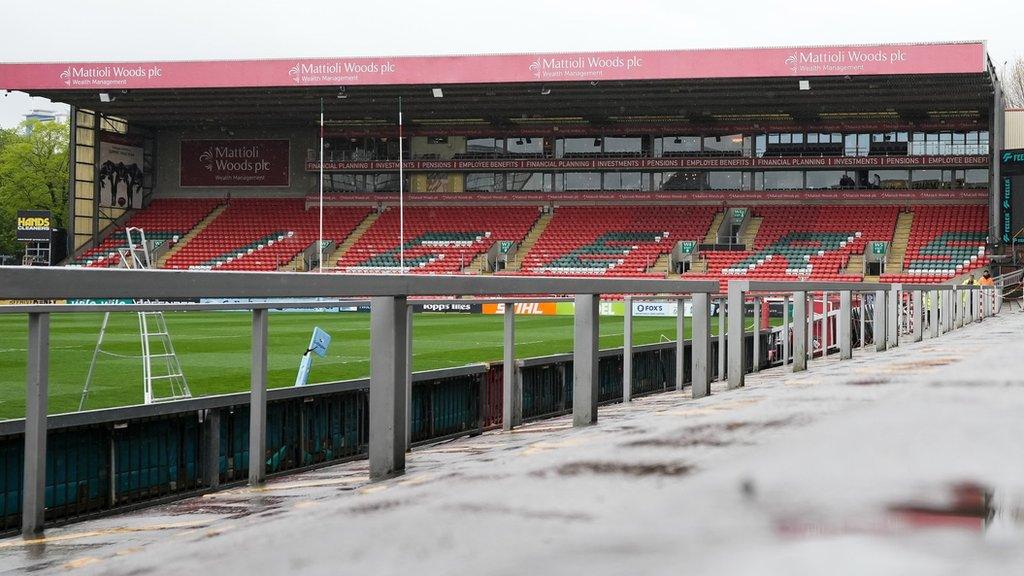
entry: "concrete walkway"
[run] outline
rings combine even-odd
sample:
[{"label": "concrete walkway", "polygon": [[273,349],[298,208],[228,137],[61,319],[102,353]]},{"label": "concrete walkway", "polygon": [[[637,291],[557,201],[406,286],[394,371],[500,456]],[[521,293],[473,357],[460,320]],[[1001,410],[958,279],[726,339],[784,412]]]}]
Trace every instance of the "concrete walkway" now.
[{"label": "concrete walkway", "polygon": [[793,375],[779,368],[748,377],[747,387],[694,401],[673,392],[601,409],[597,426],[572,430],[569,418],[536,422],[512,434],[492,433],[414,451],[405,477],[369,485],[365,460],[271,481],[263,490],[238,489],[48,531],[44,540],[28,544],[17,538],[0,541],[0,574],[22,574],[31,570],[108,574],[516,574],[565,574],[862,575],[1013,574],[1024,568],[1024,333],[1024,314],[1006,314],[943,337],[881,353],[856,350],[852,362],[814,361],[808,372]]}]

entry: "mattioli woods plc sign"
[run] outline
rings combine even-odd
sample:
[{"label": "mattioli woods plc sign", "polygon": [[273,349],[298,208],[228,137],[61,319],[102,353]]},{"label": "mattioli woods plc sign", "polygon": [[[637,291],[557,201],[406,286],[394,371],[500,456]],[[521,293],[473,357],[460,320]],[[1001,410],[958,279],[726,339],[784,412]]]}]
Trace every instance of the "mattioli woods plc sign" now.
[{"label": "mattioli woods plc sign", "polygon": [[284,139],[198,139],[194,140],[182,140],[180,144],[180,187],[289,187],[289,141]]},{"label": "mattioli woods plc sign", "polygon": [[589,56],[555,57],[540,57],[533,61],[528,68],[535,78],[543,80],[564,80],[595,79],[604,77],[608,72],[627,71],[634,71],[644,68],[644,57],[637,55],[622,56],[614,55],[595,55]]},{"label": "mattioli woods plc sign", "polygon": [[899,46],[881,49],[847,48],[805,50],[794,52],[785,59],[785,63],[791,72],[799,74],[827,74],[848,73],[852,74],[863,73],[870,67],[875,67],[881,65],[893,65],[895,69],[908,62],[911,56],[907,50]]},{"label": "mattioli woods plc sign", "polygon": [[130,83],[159,80],[163,77],[163,68],[159,65],[115,65],[87,66],[69,66],[59,73],[60,80],[68,87],[89,87],[100,88],[126,86]]}]

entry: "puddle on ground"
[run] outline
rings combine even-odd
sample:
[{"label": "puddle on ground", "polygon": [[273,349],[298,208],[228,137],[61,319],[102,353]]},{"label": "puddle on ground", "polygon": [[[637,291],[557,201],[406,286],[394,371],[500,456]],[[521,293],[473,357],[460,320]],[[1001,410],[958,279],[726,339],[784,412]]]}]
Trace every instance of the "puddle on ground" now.
[{"label": "puddle on ground", "polygon": [[[1007,491],[995,491],[979,483],[967,481],[936,486],[921,490],[919,494],[905,501],[891,503],[874,513],[866,512],[863,516],[843,518],[814,518],[812,513],[805,513],[799,516],[783,516],[776,518],[774,525],[776,534],[788,537],[813,537],[833,535],[865,534],[886,535],[938,529],[955,530],[990,535],[1011,536],[1016,542],[1024,533],[1024,495]],[[745,496],[753,497],[754,493],[744,484],[741,489]]]},{"label": "puddle on ground", "polygon": [[465,512],[474,513],[490,513],[505,516],[516,516],[532,520],[551,520],[588,521],[594,520],[594,515],[578,512],[566,512],[551,510],[532,510],[489,503],[485,504],[473,503],[459,503],[445,506],[445,508],[461,513]]},{"label": "puddle on ground", "polygon": [[655,448],[721,447],[738,444],[750,444],[746,441],[738,439],[734,433],[741,431],[745,434],[802,423],[803,419],[795,417],[783,418],[758,422],[744,421],[737,421],[718,423],[709,423],[689,427],[675,435],[664,437],[649,438],[632,441],[621,444],[622,447],[633,448],[656,447]]},{"label": "puddle on ground", "polygon": [[[550,472],[560,476],[601,475],[619,475],[635,477],[678,477],[688,475],[694,471],[694,466],[680,462],[651,462],[633,463],[602,461],[581,461],[568,463],[553,468]],[[549,471],[538,471],[533,474],[542,477],[546,477]]]},{"label": "puddle on ground", "polygon": [[384,500],[382,501],[358,505],[348,508],[348,512],[355,514],[366,514],[395,509],[403,504],[397,500]]},{"label": "puddle on ground", "polygon": [[881,385],[890,383],[890,380],[886,378],[865,378],[867,379],[862,379],[851,381],[846,384],[856,386],[870,386]]}]

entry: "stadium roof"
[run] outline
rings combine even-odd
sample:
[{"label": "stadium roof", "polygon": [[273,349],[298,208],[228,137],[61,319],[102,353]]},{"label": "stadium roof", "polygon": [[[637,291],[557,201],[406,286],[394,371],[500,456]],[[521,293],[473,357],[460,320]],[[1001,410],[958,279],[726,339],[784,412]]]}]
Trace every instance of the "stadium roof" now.
[{"label": "stadium roof", "polygon": [[[19,90],[83,108],[98,110],[149,126],[258,122],[264,124],[313,124],[323,97],[330,121],[356,128],[394,124],[396,98],[405,97],[405,116],[413,126],[520,126],[532,123],[567,124],[691,123],[826,122],[830,120],[901,121],[953,118],[987,118],[993,86],[983,42],[584,53],[380,57],[210,61],[0,64],[0,89]],[[810,80],[810,89],[800,89],[799,80]]]}]

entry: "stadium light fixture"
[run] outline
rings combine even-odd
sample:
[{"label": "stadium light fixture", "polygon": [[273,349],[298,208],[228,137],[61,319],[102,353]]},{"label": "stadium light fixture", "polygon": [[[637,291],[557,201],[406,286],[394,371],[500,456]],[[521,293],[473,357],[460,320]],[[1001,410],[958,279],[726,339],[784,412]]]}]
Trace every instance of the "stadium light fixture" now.
[{"label": "stadium light fixture", "polygon": [[441,88],[439,87],[434,87],[436,88],[432,88],[432,94],[434,98],[442,98],[443,96],[443,92]]},{"label": "stadium light fixture", "polygon": [[811,89],[809,80],[799,80],[799,90],[803,91],[807,91]]},{"label": "stadium light fixture", "polygon": [[108,92],[100,92],[99,95],[99,99],[101,103],[109,103],[115,100],[115,97],[111,96]]},{"label": "stadium light fixture", "polygon": [[347,99],[347,95],[346,88],[345,86],[339,86],[339,90],[336,96],[337,99]]},{"label": "stadium light fixture", "polygon": [[540,94],[543,95],[548,95],[551,93],[551,89],[548,87],[544,85],[542,85],[540,90]]}]

